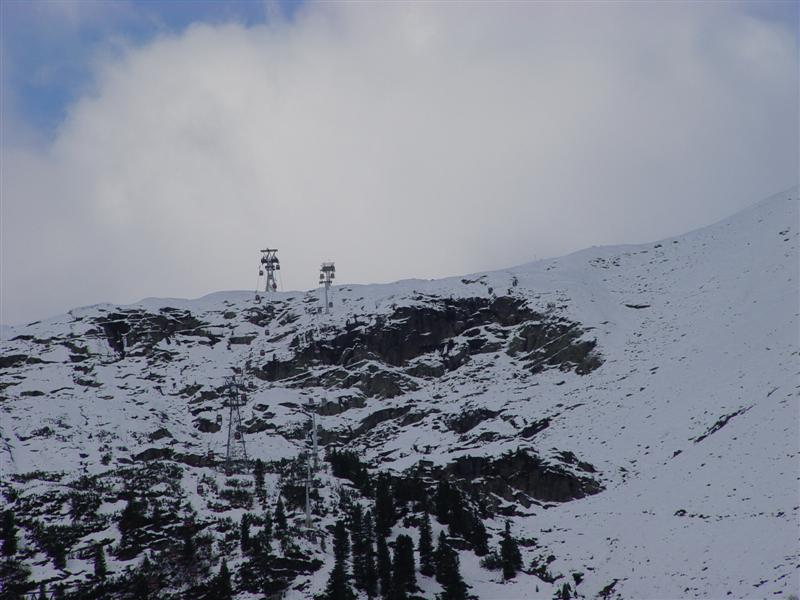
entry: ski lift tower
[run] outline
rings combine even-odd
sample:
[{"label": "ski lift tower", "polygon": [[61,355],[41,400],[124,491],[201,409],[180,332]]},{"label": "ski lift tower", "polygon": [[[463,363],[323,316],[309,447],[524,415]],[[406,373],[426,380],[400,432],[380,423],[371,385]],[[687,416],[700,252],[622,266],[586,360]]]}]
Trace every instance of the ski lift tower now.
[{"label": "ski lift tower", "polygon": [[307,456],[306,461],[306,469],[305,492],[305,526],[310,535],[313,528],[313,524],[311,514],[311,487],[313,484],[311,462]]},{"label": "ski lift tower", "polygon": [[248,460],[244,437],[244,428],[240,408],[246,404],[246,398],[244,394],[244,382],[235,375],[226,378],[225,385],[227,394],[226,403],[229,409],[227,442],[226,449],[225,471],[227,475],[245,468]]},{"label": "ski lift tower", "polygon": [[315,472],[319,470],[319,454],[318,427],[316,421],[316,405],[312,398],[305,406],[305,407],[309,414],[310,435],[306,438],[308,443],[310,437],[311,449],[311,459],[310,463],[313,470]]},{"label": "ski lift tower", "polygon": [[320,285],[324,285],[325,297],[325,312],[330,313],[329,290],[335,277],[335,267],[333,262],[324,262],[321,266],[319,280]]},{"label": "ski lift tower", "polygon": [[[277,282],[275,272],[280,270],[280,263],[277,257],[277,249],[266,248],[261,250],[261,255],[259,270],[259,279],[263,276],[265,279],[264,291],[266,295],[277,290]],[[261,299],[257,296],[257,301]]]}]

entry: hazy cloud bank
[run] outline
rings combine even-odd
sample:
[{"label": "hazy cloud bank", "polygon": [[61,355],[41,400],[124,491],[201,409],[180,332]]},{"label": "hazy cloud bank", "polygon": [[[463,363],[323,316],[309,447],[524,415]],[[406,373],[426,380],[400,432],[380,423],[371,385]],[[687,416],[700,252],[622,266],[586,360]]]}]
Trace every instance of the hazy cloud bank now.
[{"label": "hazy cloud bank", "polygon": [[104,300],[127,302],[151,295],[195,296],[221,289],[247,289],[254,285],[259,247],[280,247],[285,287],[305,289],[315,284],[319,261],[334,259],[342,283],[440,276],[506,266],[595,244],[646,241],[703,225],[798,181],[798,70],[796,33],[781,24],[750,17],[739,5],[701,4],[333,4],[306,5],[290,21],[255,27],[199,25],[98,61],[93,91],[72,106],[54,141],[46,146],[3,146],[2,322],[13,323]]}]

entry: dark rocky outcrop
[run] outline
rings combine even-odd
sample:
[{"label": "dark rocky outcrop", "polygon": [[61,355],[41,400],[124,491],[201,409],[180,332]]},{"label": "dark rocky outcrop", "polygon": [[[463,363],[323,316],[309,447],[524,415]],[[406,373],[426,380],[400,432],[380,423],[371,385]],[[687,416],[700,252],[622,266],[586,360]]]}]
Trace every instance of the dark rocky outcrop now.
[{"label": "dark rocky outcrop", "polygon": [[94,322],[99,326],[100,330],[90,331],[88,335],[99,335],[105,337],[110,347],[123,359],[126,355],[145,356],[149,355],[155,346],[164,340],[171,341],[177,336],[191,336],[201,338],[201,342],[213,345],[220,341],[220,337],[205,330],[207,324],[199,320],[189,311],[171,308],[163,308],[157,313],[134,309],[111,313],[98,318]]},{"label": "dark rocky outcrop", "polygon": [[[266,381],[281,381],[301,386],[332,384],[339,387],[356,387],[368,396],[390,398],[415,388],[412,377],[438,377],[467,363],[473,355],[499,352],[505,344],[508,355],[521,357],[536,372],[552,366],[584,374],[599,366],[601,360],[593,353],[595,342],[581,339],[584,332],[577,324],[562,318],[535,313],[522,299],[504,296],[495,298],[438,298],[416,297],[414,305],[397,307],[390,316],[375,315],[367,322],[349,321],[344,329],[330,328],[317,333],[306,331],[296,334],[290,345],[294,355],[286,359],[279,359],[274,355],[259,366],[251,367],[249,372]],[[323,366],[337,367],[321,376],[310,378],[309,368]]]},{"label": "dark rocky outcrop", "polygon": [[520,432],[520,436],[524,438],[529,439],[533,437],[533,436],[547,428],[550,424],[550,418],[544,418],[524,427]]},{"label": "dark rocky outcrop", "polygon": [[0,356],[0,369],[5,369],[17,367],[26,364],[39,364],[45,362],[38,358],[22,354],[15,354],[11,355]]},{"label": "dark rocky outcrop", "polygon": [[170,433],[168,429],[164,428],[160,428],[148,435],[149,441],[153,442],[165,438],[173,438],[172,434]]},{"label": "dark rocky outcrop", "polygon": [[134,461],[149,461],[171,459],[173,456],[173,451],[169,448],[149,448],[133,456]]},{"label": "dark rocky outcrop", "polygon": [[401,417],[407,414],[411,408],[410,406],[403,407],[394,407],[379,410],[364,418],[358,428],[352,432],[356,435],[360,435],[372,429],[379,424],[383,422]]},{"label": "dark rocky outcrop", "polygon": [[467,410],[456,415],[449,417],[446,421],[448,428],[460,434],[466,433],[481,423],[486,420],[495,418],[500,412],[483,408],[479,409]]},{"label": "dark rocky outcrop", "polygon": [[220,431],[221,425],[215,422],[205,418],[200,417],[194,420],[194,427],[201,432],[206,433],[214,433]]},{"label": "dark rocky outcrop", "polygon": [[361,397],[355,397],[347,396],[338,398],[334,401],[332,400],[321,403],[315,407],[315,412],[322,416],[331,416],[339,414],[351,408],[362,408],[365,404],[365,400]]},{"label": "dark rocky outcrop", "polygon": [[539,457],[523,449],[496,458],[468,456],[462,457],[447,465],[445,471],[457,479],[463,480],[487,493],[495,494],[509,501],[515,501],[525,506],[531,505],[531,500],[550,502],[564,502],[600,492],[603,488],[597,481],[587,476],[580,477],[563,468],[547,463]]}]

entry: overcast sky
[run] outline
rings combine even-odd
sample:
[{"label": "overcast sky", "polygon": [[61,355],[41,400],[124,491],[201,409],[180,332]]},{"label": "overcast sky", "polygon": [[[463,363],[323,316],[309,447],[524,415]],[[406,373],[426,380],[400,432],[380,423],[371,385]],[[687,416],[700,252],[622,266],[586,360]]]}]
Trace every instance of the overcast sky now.
[{"label": "overcast sky", "polygon": [[284,290],[314,287],[321,260],[336,260],[338,283],[438,277],[510,266],[599,244],[646,242],[706,225],[798,182],[798,3],[412,3],[14,2],[2,3],[2,177],[0,323],[16,324],[102,301],[129,303],[148,296],[193,297],[224,289],[254,289],[260,247],[279,247]]}]

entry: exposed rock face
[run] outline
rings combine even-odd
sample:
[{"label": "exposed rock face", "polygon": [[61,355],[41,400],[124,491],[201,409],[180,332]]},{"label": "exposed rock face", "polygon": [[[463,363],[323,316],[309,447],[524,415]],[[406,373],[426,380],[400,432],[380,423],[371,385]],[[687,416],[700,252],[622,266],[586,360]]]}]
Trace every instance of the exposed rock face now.
[{"label": "exposed rock face", "polygon": [[200,432],[205,433],[215,433],[221,430],[221,425],[215,422],[205,418],[201,417],[194,421],[194,425]]},{"label": "exposed rock face", "polygon": [[531,505],[531,499],[546,502],[563,502],[580,498],[603,491],[602,485],[590,477],[576,475],[569,471],[558,466],[545,463],[541,458],[525,450],[519,450],[514,453],[505,454],[498,458],[492,458],[468,456],[462,457],[449,464],[445,470],[454,477],[468,482],[485,492],[495,494],[511,502],[517,502],[525,506]]},{"label": "exposed rock face", "polygon": [[359,427],[353,432],[355,435],[359,435],[374,428],[378,424],[389,420],[396,419],[403,416],[409,412],[410,407],[399,407],[395,408],[389,408],[380,410],[373,413],[364,419]]},{"label": "exposed rock face", "polygon": [[89,331],[89,335],[101,335],[106,338],[110,347],[123,359],[126,355],[137,356],[147,356],[159,342],[165,340],[169,341],[177,335],[204,337],[207,344],[215,345],[222,338],[205,330],[207,324],[199,320],[190,311],[171,308],[163,308],[157,313],[140,310],[124,310],[99,317],[95,321],[100,330]]},{"label": "exposed rock face", "polygon": [[479,409],[475,410],[469,410],[450,418],[447,423],[450,428],[454,431],[461,434],[466,433],[484,421],[495,417],[500,413],[487,409]]},{"label": "exposed rock face", "polygon": [[[256,376],[270,382],[280,381],[300,386],[333,384],[342,387],[356,387],[369,397],[390,398],[416,388],[412,378],[438,377],[467,363],[471,356],[505,351],[509,356],[518,357],[535,372],[554,366],[584,375],[601,365],[600,359],[593,351],[597,342],[581,339],[585,332],[577,324],[559,317],[542,315],[529,309],[524,301],[513,297],[503,296],[491,299],[479,297],[442,299],[418,297],[415,305],[398,307],[387,317],[376,315],[367,322],[349,321],[344,330],[334,328],[323,331],[324,337],[318,338],[308,331],[296,335],[290,344],[295,356],[281,360],[273,356],[259,367],[250,369]],[[321,376],[309,373],[311,367],[337,367]]]}]

